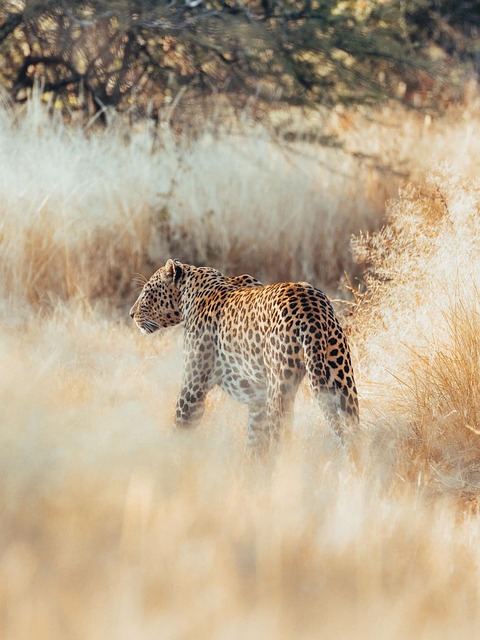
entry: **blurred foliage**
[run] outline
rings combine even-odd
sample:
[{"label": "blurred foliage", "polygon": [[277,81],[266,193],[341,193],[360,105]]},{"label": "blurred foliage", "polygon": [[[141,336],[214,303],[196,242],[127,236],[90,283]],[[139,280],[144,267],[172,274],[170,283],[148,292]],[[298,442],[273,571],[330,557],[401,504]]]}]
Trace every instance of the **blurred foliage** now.
[{"label": "blurred foliage", "polygon": [[417,33],[417,38],[423,38],[438,45],[448,53],[452,55],[459,55],[466,58],[470,56],[473,62],[478,63],[478,57],[480,50],[478,43],[478,38],[480,34],[480,3],[476,0],[424,0],[415,3],[409,12],[408,19]]},{"label": "blurred foliage", "polygon": [[253,96],[259,101],[301,105],[321,105],[372,103],[390,97],[412,103],[412,96],[421,95],[422,105],[438,93],[438,83],[446,79],[439,69],[439,55],[436,62],[429,55],[431,43],[444,48],[447,56],[461,33],[470,37],[480,23],[479,2],[444,2],[436,0],[256,0],[46,0],[6,0],[0,8],[0,82],[16,100],[24,100],[37,77],[42,81],[44,92],[53,94],[57,104],[70,109],[78,108],[91,115],[109,105],[120,110],[133,109],[142,113],[175,104],[185,93],[194,97],[227,94],[232,104],[241,107]]}]

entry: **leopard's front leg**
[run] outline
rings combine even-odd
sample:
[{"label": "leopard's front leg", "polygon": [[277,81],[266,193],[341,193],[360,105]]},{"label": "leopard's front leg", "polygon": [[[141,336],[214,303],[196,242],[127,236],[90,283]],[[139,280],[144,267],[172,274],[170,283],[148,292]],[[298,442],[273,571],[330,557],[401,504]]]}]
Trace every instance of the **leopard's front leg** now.
[{"label": "leopard's front leg", "polygon": [[213,366],[213,344],[209,341],[196,339],[186,336],[184,343],[184,370],[181,391],[177,399],[175,417],[175,426],[182,429],[198,426],[204,412],[206,396],[212,385],[211,378],[211,373]]},{"label": "leopard's front leg", "polygon": [[198,426],[199,423],[204,413],[206,393],[202,393],[199,397],[192,387],[185,383],[177,399],[175,414],[175,426],[178,428],[190,428]]}]

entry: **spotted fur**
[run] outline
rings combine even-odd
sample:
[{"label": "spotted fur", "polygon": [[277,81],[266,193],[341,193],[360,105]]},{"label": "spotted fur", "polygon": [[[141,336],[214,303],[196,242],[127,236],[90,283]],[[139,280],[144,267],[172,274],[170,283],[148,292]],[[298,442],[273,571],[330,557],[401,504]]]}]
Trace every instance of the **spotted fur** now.
[{"label": "spotted fur", "polygon": [[196,425],[203,414],[206,395],[217,384],[236,400],[249,404],[249,418],[247,444],[258,449],[267,449],[278,440],[282,427],[291,420],[295,395],[302,378],[306,375],[313,394],[324,409],[333,428],[341,438],[346,424],[358,422],[358,402],[349,349],[345,336],[327,297],[308,283],[279,283],[265,286],[251,276],[245,275],[229,278],[212,268],[198,267],[170,260],[149,279],[129,313],[144,334],[184,322],[184,367],[182,387],[176,406],[176,426],[181,427]]}]

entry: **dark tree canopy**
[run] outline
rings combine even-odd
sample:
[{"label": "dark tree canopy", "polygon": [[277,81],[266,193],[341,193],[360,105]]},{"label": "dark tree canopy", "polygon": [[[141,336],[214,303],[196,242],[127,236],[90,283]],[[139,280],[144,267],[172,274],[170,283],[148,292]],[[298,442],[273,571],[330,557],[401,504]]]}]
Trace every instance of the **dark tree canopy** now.
[{"label": "dark tree canopy", "polygon": [[[253,95],[259,100],[301,105],[373,103],[387,97],[403,98],[409,94],[399,91],[399,85],[416,87],[420,81],[433,92],[435,73],[426,53],[429,38],[418,38],[418,32],[436,29],[435,13],[442,2],[415,0],[374,2],[367,0],[143,0],[7,0],[0,9],[0,81],[15,99],[24,99],[36,78],[41,79],[44,92],[51,92],[67,106],[82,108],[90,114],[106,106],[143,111],[149,107],[155,109],[168,105],[182,92],[194,95],[228,94],[233,102],[240,105]],[[456,20],[463,20],[454,2],[442,3],[451,6]],[[470,2],[472,14],[478,20],[477,2]]]}]

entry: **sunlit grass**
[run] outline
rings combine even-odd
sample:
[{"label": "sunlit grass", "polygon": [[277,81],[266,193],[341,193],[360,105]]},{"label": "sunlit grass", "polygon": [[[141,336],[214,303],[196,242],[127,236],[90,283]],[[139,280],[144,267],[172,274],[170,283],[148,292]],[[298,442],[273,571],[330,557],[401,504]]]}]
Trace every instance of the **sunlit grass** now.
[{"label": "sunlit grass", "polygon": [[[33,101],[24,117],[0,112],[0,290],[0,397],[1,415],[0,636],[13,640],[70,638],[275,639],[348,638],[475,638],[480,629],[479,520],[479,323],[480,189],[472,168],[479,164],[472,133],[479,122],[475,107],[441,124],[390,111],[335,124],[354,149],[376,154],[389,173],[338,151],[315,149],[302,142],[288,148],[273,141],[265,130],[206,133],[193,142],[143,128],[128,131],[118,122],[99,134],[51,123]],[[361,404],[357,465],[353,465],[303,386],[298,394],[293,438],[271,464],[247,466],[242,458],[247,413],[218,390],[210,394],[202,426],[195,432],[175,433],[171,426],[181,372],[182,328],[145,338],[130,324],[127,311],[136,296],[135,272],[147,275],[172,254],[187,261],[208,263],[232,273],[249,272],[262,279],[302,278],[334,291],[343,272],[365,275],[346,322],[354,354]],[[403,188],[384,213],[384,199],[396,195],[396,172],[409,174],[414,184]],[[429,170],[447,155],[451,166]],[[350,234],[355,232],[354,258],[350,254]]]},{"label": "sunlit grass", "polygon": [[450,167],[444,166],[431,173],[422,187],[403,190],[398,200],[391,204],[389,225],[375,235],[358,238],[354,245],[356,254],[367,267],[365,296],[361,300],[352,324],[361,359],[359,365],[360,379],[365,381],[364,391],[366,403],[372,409],[372,422],[378,430],[390,429],[398,440],[398,472],[403,477],[416,478],[421,485],[437,491],[476,494],[480,488],[480,432],[478,396],[480,353],[479,335],[480,229],[478,220],[480,186],[478,182],[463,178]]},{"label": "sunlit grass", "polygon": [[313,425],[308,397],[299,396],[294,443],[268,469],[244,467],[241,455],[246,416],[217,393],[210,399],[205,423],[199,431],[187,434],[171,433],[171,416],[178,379],[179,332],[155,342],[94,314],[66,309],[39,326],[29,325],[25,333],[2,336],[2,378],[10,381],[1,398],[7,416],[2,425],[2,558],[0,563],[2,636],[15,638],[98,637],[189,637],[308,638],[321,632],[329,637],[393,637],[449,638],[452,627],[467,635],[478,626],[478,528],[475,517],[457,518],[455,505],[440,501],[428,504],[419,486],[396,476],[377,448],[374,465],[356,472],[320,421]]}]

